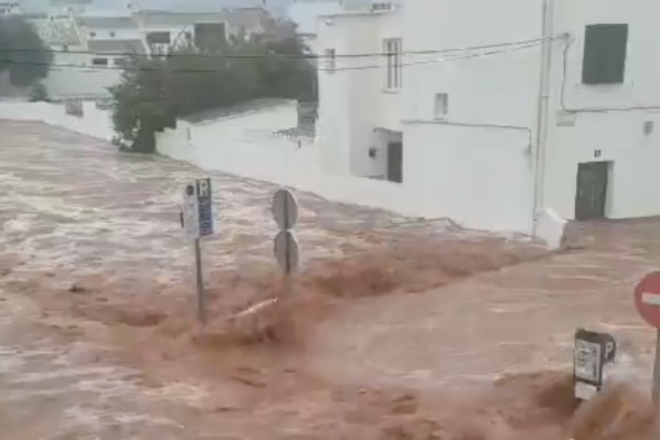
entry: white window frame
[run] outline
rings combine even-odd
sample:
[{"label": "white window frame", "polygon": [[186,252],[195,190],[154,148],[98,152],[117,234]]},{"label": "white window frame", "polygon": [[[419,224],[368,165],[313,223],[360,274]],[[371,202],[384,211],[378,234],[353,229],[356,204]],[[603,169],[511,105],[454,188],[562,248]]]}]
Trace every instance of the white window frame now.
[{"label": "white window frame", "polygon": [[383,52],[385,55],[386,60],[385,85],[385,90],[392,91],[400,90],[402,86],[402,38],[389,38],[383,40]]},{"label": "white window frame", "polygon": [[324,49],[324,60],[323,64],[325,67],[325,71],[329,73],[334,73],[336,69],[336,50],[332,48]]},{"label": "white window frame", "polygon": [[434,113],[434,120],[442,120],[446,119],[448,115],[449,94],[440,92],[439,93],[435,93],[434,98],[434,105],[433,109]]}]

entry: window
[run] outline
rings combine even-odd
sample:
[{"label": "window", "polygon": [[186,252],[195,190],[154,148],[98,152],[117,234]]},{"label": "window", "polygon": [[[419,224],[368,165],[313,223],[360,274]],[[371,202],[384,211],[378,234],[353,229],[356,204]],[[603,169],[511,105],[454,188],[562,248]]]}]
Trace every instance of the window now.
[{"label": "window", "polygon": [[114,37],[116,36],[116,32],[114,31],[110,31],[109,33],[110,37]]},{"label": "window", "polygon": [[324,55],[325,69],[326,71],[331,73],[335,71],[336,67],[336,53],[335,49],[327,49],[324,51]]},{"label": "window", "polygon": [[598,24],[586,26],[585,33],[584,50],[582,72],[582,83],[591,85],[606,84],[621,84],[624,80],[627,51],[628,29],[628,24]]},{"label": "window", "polygon": [[92,38],[96,37],[96,32],[92,31],[91,33],[90,31],[90,35]]},{"label": "window", "polygon": [[124,67],[128,64],[128,59],[124,57],[119,57],[114,59],[114,64],[115,66]]},{"label": "window", "polygon": [[108,59],[106,58],[93,58],[92,61],[92,65],[97,66],[107,66],[108,64]]},{"label": "window", "polygon": [[443,119],[447,116],[448,112],[448,93],[436,93],[434,101],[434,119],[439,120]]},{"label": "window", "polygon": [[157,44],[164,44],[169,45],[171,37],[170,32],[164,31],[166,32],[149,32],[147,35],[147,42],[149,46]]},{"label": "window", "polygon": [[193,29],[193,34],[194,43],[197,48],[213,50],[225,47],[227,42],[227,32],[225,23],[195,23]]},{"label": "window", "polygon": [[386,57],[386,89],[391,90],[397,90],[401,88],[402,82],[402,43],[400,38],[396,38],[392,39],[387,39],[383,41],[383,51]]}]

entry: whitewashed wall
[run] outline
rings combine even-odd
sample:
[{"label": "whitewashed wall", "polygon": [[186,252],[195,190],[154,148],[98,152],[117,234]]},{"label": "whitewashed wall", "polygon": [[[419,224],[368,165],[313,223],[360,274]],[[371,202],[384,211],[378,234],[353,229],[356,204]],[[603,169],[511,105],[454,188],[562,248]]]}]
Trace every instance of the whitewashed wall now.
[{"label": "whitewashed wall", "polygon": [[96,66],[90,66],[93,56],[85,53],[55,53],[53,65],[44,81],[46,87],[50,97],[56,99],[72,97],[101,97],[110,95],[108,88],[120,82],[122,71],[111,64],[108,68]]},{"label": "whitewashed wall", "polygon": [[93,40],[139,40],[144,37],[143,33],[137,28],[88,28],[83,26],[81,27],[86,39]]},{"label": "whitewashed wall", "polygon": [[158,150],[161,154],[180,160],[184,160],[206,169],[223,171],[249,177],[283,183],[291,179],[290,175],[305,174],[317,175],[320,171],[320,162],[318,150],[311,140],[300,140],[272,134],[278,130],[295,127],[297,123],[296,103],[292,102],[269,109],[234,115],[215,120],[198,123],[191,123],[179,120],[176,129],[169,129],[157,135]]},{"label": "whitewashed wall", "polygon": [[[404,185],[415,186],[430,204],[441,203],[452,217],[460,221],[483,223],[489,228],[497,229],[504,226],[529,233],[533,227],[534,202],[533,198],[534,178],[529,154],[534,126],[541,50],[538,46],[516,51],[503,52],[490,56],[467,58],[449,54],[432,54],[419,57],[419,63],[408,66],[404,72],[403,107],[402,111],[404,139]],[[497,3],[480,0],[450,0],[440,3],[429,0],[406,3],[404,10],[404,50],[409,51],[469,47],[506,42],[530,40],[541,37],[541,9],[539,0],[505,0]],[[441,116],[435,107],[435,94],[448,94],[447,113]],[[521,19],[511,21],[512,13]]]},{"label": "whitewashed wall", "polygon": [[[450,216],[467,226],[502,231],[530,232],[531,208],[525,204],[531,197],[526,151],[528,140],[527,134],[507,133],[511,146],[504,151],[464,145],[459,132],[454,134],[454,145],[463,145],[456,150],[464,154],[457,156],[451,149],[436,145],[436,156],[429,157],[424,151],[430,147],[427,136],[410,141],[422,147],[416,163],[409,162],[407,170],[418,175],[419,186],[398,184],[374,179],[335,175],[324,172],[322,165],[327,156],[323,150],[333,147],[315,142],[268,135],[272,130],[286,127],[294,118],[293,107],[282,107],[275,109],[236,116],[200,125],[180,121],[176,130],[167,130],[157,135],[158,150],[162,155],[189,162],[207,170],[217,170],[309,191],[331,200],[390,210],[404,215],[431,218]],[[457,174],[451,170],[464,170],[474,155],[481,156],[480,166],[471,173]],[[455,198],[456,185],[466,185],[471,198]],[[500,160],[505,164],[510,161],[509,168],[504,169],[492,166]],[[437,176],[441,171],[443,185],[437,185]],[[521,198],[523,209],[512,201]],[[478,181],[470,177],[477,175],[483,180]],[[423,176],[432,176],[432,182]]]},{"label": "whitewashed wall", "polygon": [[533,222],[533,174],[529,156],[530,134],[525,130],[480,128],[426,123],[414,124],[414,129],[407,131],[404,140],[404,186],[409,187],[417,199],[429,206],[439,206],[450,217],[459,222],[476,225],[489,229],[507,229],[531,233]]},{"label": "whitewashed wall", "polygon": [[321,143],[332,146],[327,152],[325,160],[325,171],[340,176],[372,177],[384,174],[385,170],[384,163],[369,157],[369,149],[373,147],[380,151],[379,157],[386,158],[385,145],[376,128],[401,132],[401,95],[399,90],[385,90],[387,72],[384,60],[372,57],[345,57],[349,55],[383,52],[383,39],[401,37],[402,16],[399,12],[373,13],[361,11],[345,11],[338,14],[322,17],[315,46],[318,53],[322,55],[329,49],[336,50],[335,71],[330,70],[326,58],[319,61],[319,93],[320,97],[318,126],[318,136]]},{"label": "whitewashed wall", "polygon": [[83,117],[78,117],[66,114],[64,104],[36,103],[0,103],[0,119],[26,121],[40,121],[51,125],[58,126],[80,133],[96,137],[107,140],[111,140],[115,134],[112,125],[111,117],[108,111],[98,110],[94,102],[83,102]]},{"label": "whitewashed wall", "polygon": [[199,166],[196,154],[196,146],[189,141],[188,129],[190,131],[190,124],[182,121],[178,121],[176,129],[167,129],[163,132],[156,134],[157,152],[162,155],[176,160],[185,161],[195,165]]},{"label": "whitewashed wall", "polygon": [[[311,141],[299,142],[295,139],[269,136],[262,131],[248,130],[259,119],[263,120],[264,114],[225,119],[222,123],[212,124],[214,134],[194,138],[194,126],[181,122],[176,130],[167,130],[157,135],[158,150],[163,155],[191,163],[207,170],[216,170],[293,187],[314,193],[331,200],[389,210],[408,216],[433,218],[450,216],[469,227],[503,231],[523,231],[515,225],[517,212],[513,206],[503,206],[490,200],[500,192],[525,191],[526,185],[511,185],[515,180],[497,181],[499,174],[489,165],[495,162],[493,156],[483,157],[483,166],[474,172],[492,174],[493,190],[487,197],[475,194],[475,199],[461,201],[466,206],[480,204],[479,215],[456,217],[452,211],[452,189],[457,184],[449,179],[441,197],[429,197],[410,187],[389,182],[363,178],[334,176],[323,173],[320,168],[323,146]],[[84,103],[84,117],[79,118],[65,114],[63,105],[40,103],[6,103],[0,103],[0,119],[35,121],[41,121],[87,135],[109,140],[114,136],[109,112],[96,109],[94,102]],[[548,219],[548,238],[558,240],[564,230],[561,222]],[[514,161],[518,168],[505,171],[515,177],[524,176],[524,168],[519,161]],[[520,150],[512,147],[510,154],[516,157]],[[222,133],[235,133],[232,138]],[[450,167],[450,161],[445,160],[445,167]],[[239,135],[241,126],[247,129]],[[470,182],[467,174],[463,181]],[[465,155],[473,154],[466,150]],[[423,167],[418,172],[425,172]]]},{"label": "whitewashed wall", "polygon": [[[558,214],[566,218],[575,218],[576,175],[580,163],[594,161],[611,161],[606,208],[608,218],[623,218],[655,216],[660,214],[660,198],[657,193],[660,186],[660,174],[656,170],[660,156],[660,64],[655,57],[655,43],[660,36],[656,18],[660,12],[660,3],[648,0],[632,0],[625,2],[613,0],[600,0],[596,9],[590,1],[555,0],[555,34],[568,33],[571,37],[570,43],[563,41],[553,45],[551,108],[549,126],[544,198],[546,204],[555,208]],[[620,84],[595,86],[582,84],[581,77],[585,26],[599,23],[628,23],[629,30],[624,82]],[[562,108],[575,111],[573,125],[558,124],[558,115]],[[644,133],[644,126],[649,121],[654,127],[651,133]]]},{"label": "whitewashed wall", "polygon": [[[295,139],[269,136],[262,132],[246,130],[243,135],[230,138],[222,133],[235,133],[239,125],[247,127],[254,126],[249,122],[254,119],[250,116],[242,118],[233,118],[214,124],[215,136],[199,137],[195,138],[195,128],[185,123],[179,125],[176,130],[167,130],[157,135],[158,150],[161,154],[180,160],[186,161],[205,169],[222,171],[246,177],[289,186],[314,193],[331,200],[390,210],[404,215],[436,217],[443,216],[440,212],[431,210],[416,203],[415,198],[405,192],[401,186],[387,182],[360,178],[332,176],[324,173],[321,169],[322,146],[310,141],[299,142]],[[191,128],[191,137],[187,133],[187,128]]]}]

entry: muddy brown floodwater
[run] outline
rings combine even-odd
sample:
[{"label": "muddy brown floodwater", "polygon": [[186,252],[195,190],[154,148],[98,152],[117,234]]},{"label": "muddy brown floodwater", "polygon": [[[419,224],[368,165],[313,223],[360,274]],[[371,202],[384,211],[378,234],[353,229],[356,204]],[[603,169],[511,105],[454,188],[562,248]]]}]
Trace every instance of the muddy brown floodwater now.
[{"label": "muddy brown floodwater", "polygon": [[[204,243],[211,323],[203,330],[195,323],[189,250],[181,238],[177,213],[182,183],[202,174],[194,167],[161,158],[120,155],[107,143],[41,124],[0,121],[0,219],[3,223],[0,260],[0,431],[4,440],[58,440],[345,439],[349,440],[458,439],[647,439],[654,414],[646,393],[654,335],[634,314],[630,291],[641,274],[654,268],[660,254],[660,220],[615,222],[578,228],[587,249],[549,255],[533,241],[461,229],[448,220],[419,221],[376,210],[334,203],[300,192],[301,220],[297,228],[305,260],[296,282],[296,295],[274,314],[258,318],[275,327],[270,341],[245,340],[224,318],[265,299],[282,296],[271,253],[274,227],[267,211],[273,185],[213,172],[219,235]],[[625,364],[618,370],[619,383],[576,411],[569,374],[573,331],[580,325],[612,332],[623,342]]]}]

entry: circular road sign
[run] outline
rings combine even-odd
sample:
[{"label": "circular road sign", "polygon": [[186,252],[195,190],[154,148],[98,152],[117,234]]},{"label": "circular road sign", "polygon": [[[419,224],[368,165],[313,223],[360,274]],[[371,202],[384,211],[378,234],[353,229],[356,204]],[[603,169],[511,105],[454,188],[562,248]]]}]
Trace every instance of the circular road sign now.
[{"label": "circular road sign", "polygon": [[636,309],[644,320],[653,327],[660,330],[660,272],[653,272],[648,274],[639,282],[634,291],[634,300]]},{"label": "circular road sign", "polygon": [[298,268],[300,256],[298,241],[290,230],[281,230],[276,236],[274,240],[274,254],[277,261],[280,266],[287,274],[293,272]]},{"label": "circular road sign", "polygon": [[298,204],[296,199],[289,189],[282,188],[277,190],[273,196],[271,210],[274,218],[280,230],[288,230],[293,228],[297,222],[298,218]]}]

